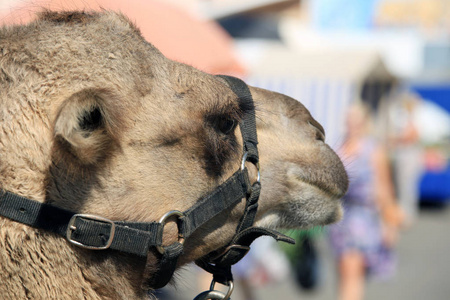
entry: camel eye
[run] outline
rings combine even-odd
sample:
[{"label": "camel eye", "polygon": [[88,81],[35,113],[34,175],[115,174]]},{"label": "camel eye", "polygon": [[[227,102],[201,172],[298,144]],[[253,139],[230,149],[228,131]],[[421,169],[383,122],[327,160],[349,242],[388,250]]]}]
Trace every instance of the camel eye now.
[{"label": "camel eye", "polygon": [[220,132],[226,135],[227,135],[234,131],[235,128],[237,123],[236,120],[229,118],[221,118],[218,123],[218,128]]},{"label": "camel eye", "polygon": [[102,115],[99,108],[98,107],[94,107],[91,111],[85,111],[80,120],[79,119],[81,129],[87,131],[92,131],[96,129],[101,126],[102,122]]}]

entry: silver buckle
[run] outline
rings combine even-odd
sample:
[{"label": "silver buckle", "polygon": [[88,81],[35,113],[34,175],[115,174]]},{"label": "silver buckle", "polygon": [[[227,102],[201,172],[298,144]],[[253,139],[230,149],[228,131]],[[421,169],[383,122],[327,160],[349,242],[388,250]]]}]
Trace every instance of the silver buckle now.
[{"label": "silver buckle", "polygon": [[[116,226],[114,222],[108,219],[94,215],[88,214],[74,214],[70,220],[66,232],[66,238],[69,242],[82,248],[93,250],[103,250],[108,249],[111,245],[113,241]],[[97,221],[109,224],[111,225],[111,227],[108,241],[107,241],[105,246],[92,246],[86,245],[72,239],[72,233],[76,230],[75,223],[77,218],[81,218],[89,220]]]}]

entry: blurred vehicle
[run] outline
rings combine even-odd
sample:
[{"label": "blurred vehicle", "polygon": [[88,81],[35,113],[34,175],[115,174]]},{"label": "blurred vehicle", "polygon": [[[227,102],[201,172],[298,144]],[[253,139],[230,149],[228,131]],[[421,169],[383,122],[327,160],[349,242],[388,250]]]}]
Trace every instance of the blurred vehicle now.
[{"label": "blurred vehicle", "polygon": [[420,195],[420,201],[423,203],[450,203],[450,85],[438,84],[440,85],[417,85],[412,87],[412,90],[425,99],[429,107],[420,121],[424,123],[432,124],[432,128],[427,129],[422,134],[425,141],[428,146],[425,151],[424,160],[425,169],[419,185]]}]

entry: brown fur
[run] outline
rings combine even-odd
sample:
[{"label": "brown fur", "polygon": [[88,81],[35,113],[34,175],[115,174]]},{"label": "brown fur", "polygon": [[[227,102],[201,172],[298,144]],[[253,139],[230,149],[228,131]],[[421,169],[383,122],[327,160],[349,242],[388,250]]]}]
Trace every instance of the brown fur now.
[{"label": "brown fur", "polygon": [[[123,16],[108,12],[99,14],[46,12],[36,21],[27,25],[0,29],[0,187],[11,192],[78,212],[91,213],[111,219],[148,222],[157,220],[168,210],[187,210],[200,197],[211,191],[239,168],[242,150],[239,128],[224,133],[222,128],[227,121],[237,122],[245,109],[222,79],[201,72],[191,67],[168,60],[156,49],[141,37],[138,30]],[[339,199],[347,189],[347,176],[340,160],[324,142],[323,129],[300,103],[283,95],[251,87],[257,109],[263,187],[256,225],[271,227],[304,227],[327,224],[339,220],[341,213]],[[65,239],[0,217],[0,294],[3,299],[134,299],[146,297],[145,282],[154,272],[152,268],[153,254],[148,255],[149,269],[140,259],[113,251],[88,251],[69,244]],[[230,240],[243,209],[242,203],[228,212],[224,212],[197,230],[186,242],[180,266],[223,246]],[[176,239],[176,226],[170,224],[165,231],[164,239],[168,244]]]}]

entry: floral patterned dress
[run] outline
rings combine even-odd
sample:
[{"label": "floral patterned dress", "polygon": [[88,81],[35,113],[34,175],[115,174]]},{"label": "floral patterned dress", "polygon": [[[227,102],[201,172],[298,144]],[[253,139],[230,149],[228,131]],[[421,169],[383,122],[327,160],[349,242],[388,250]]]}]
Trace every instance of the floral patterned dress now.
[{"label": "floral patterned dress", "polygon": [[367,138],[363,142],[358,154],[349,158],[347,170],[350,179],[350,183],[348,192],[342,201],[344,208],[344,217],[342,221],[329,227],[329,235],[332,247],[337,258],[346,252],[355,250],[361,252],[364,258],[367,274],[379,278],[387,278],[393,275],[395,268],[395,259],[393,251],[384,246],[382,236],[382,226],[379,211],[376,203],[374,185],[374,179],[375,173],[371,158],[376,146],[375,140]]}]

